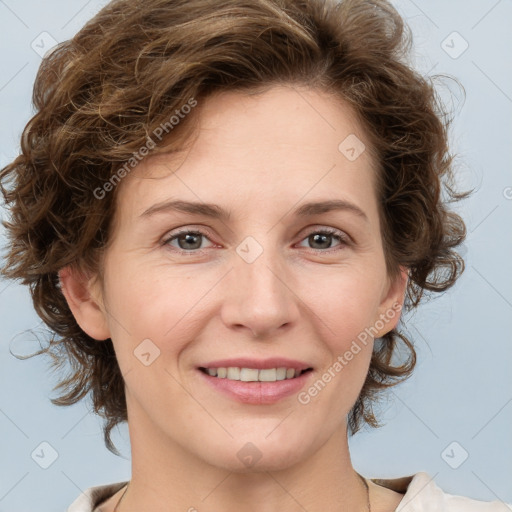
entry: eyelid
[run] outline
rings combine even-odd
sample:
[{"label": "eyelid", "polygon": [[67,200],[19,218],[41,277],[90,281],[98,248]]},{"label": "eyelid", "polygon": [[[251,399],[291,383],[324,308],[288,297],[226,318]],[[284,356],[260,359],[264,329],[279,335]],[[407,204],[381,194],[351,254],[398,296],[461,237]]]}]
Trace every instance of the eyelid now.
[{"label": "eyelid", "polygon": [[325,225],[315,225],[304,228],[307,234],[303,236],[308,236],[314,233],[321,232],[327,232],[331,234],[335,234],[345,239],[350,242],[354,242],[352,238],[347,232],[337,228]]}]

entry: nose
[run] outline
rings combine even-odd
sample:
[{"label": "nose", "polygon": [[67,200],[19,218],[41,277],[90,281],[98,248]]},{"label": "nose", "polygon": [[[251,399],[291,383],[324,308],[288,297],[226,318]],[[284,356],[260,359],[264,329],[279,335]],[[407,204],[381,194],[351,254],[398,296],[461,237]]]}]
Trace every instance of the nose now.
[{"label": "nose", "polygon": [[233,254],[233,268],[224,284],[225,293],[221,313],[222,320],[227,327],[242,332],[247,331],[254,337],[262,340],[269,339],[275,339],[285,329],[289,329],[296,324],[299,317],[299,304],[300,300],[294,291],[294,279],[292,273],[276,250],[265,248],[261,254],[253,261],[241,256],[242,252]]}]

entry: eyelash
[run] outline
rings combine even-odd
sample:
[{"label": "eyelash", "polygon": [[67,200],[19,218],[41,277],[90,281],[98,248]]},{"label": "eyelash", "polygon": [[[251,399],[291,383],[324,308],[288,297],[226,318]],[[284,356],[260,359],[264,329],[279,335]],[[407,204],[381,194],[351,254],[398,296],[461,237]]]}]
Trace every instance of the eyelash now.
[{"label": "eyelash", "polygon": [[[315,234],[329,235],[332,236],[340,242],[339,248],[317,249],[309,248],[309,250],[317,253],[334,253],[344,249],[345,247],[350,245],[351,241],[349,236],[342,232],[332,228],[324,228],[320,229],[314,230],[301,239],[301,242],[306,239]],[[185,250],[171,246],[170,242],[176,239],[181,235],[185,234],[200,235],[209,239],[211,236],[209,232],[205,230],[199,230],[185,229],[175,233],[163,240],[162,245],[172,247],[172,250],[179,253],[190,255],[195,255],[200,254],[207,249],[203,249]]]}]

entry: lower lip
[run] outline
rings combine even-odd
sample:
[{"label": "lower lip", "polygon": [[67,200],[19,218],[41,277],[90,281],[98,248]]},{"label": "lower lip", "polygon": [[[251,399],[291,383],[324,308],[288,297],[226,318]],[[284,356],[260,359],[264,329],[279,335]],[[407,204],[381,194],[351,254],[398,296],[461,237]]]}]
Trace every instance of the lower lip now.
[{"label": "lower lip", "polygon": [[207,383],[222,393],[242,403],[262,405],[275,403],[282,399],[295,394],[299,392],[311,375],[313,371],[308,371],[295,378],[272,382],[247,382],[231,380],[224,378],[213,377],[198,369],[198,371]]}]

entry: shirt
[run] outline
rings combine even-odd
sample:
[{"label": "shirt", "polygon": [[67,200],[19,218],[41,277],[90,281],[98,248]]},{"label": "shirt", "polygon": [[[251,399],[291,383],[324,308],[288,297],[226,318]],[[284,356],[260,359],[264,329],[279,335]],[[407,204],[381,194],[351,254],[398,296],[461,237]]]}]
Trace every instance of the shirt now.
[{"label": "shirt", "polygon": [[[490,502],[481,501],[462,496],[449,494],[440,489],[431,477],[425,472],[420,472],[413,475],[394,479],[370,479],[375,483],[393,490],[404,495],[395,512],[512,512],[512,505],[497,500]],[[105,501],[127,484],[126,481],[87,488],[70,506],[66,512],[98,512],[94,509]]]}]

